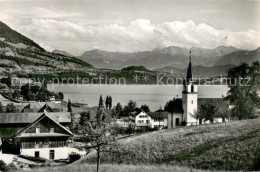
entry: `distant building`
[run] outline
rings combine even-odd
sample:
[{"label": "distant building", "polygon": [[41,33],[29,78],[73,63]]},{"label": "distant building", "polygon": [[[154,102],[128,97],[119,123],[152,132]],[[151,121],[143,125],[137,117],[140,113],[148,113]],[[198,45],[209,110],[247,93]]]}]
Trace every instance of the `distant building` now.
[{"label": "distant building", "polygon": [[63,108],[61,104],[52,102],[32,102],[30,103],[23,108],[21,112],[23,113],[24,112],[44,112],[45,109],[48,112],[63,112]]},{"label": "distant building", "polygon": [[158,127],[159,128],[163,128],[167,126],[167,112],[161,111],[151,112],[147,113],[141,109],[137,108],[134,111],[129,114],[129,125],[130,125],[136,129],[145,127],[152,128]]},{"label": "distant building", "polygon": [[151,112],[147,113],[151,116],[151,128],[155,128],[156,127],[160,129],[164,128],[168,126],[168,112],[162,111],[163,110],[159,110],[155,112]]},{"label": "distant building", "polygon": [[0,137],[2,141],[2,152],[10,152],[27,156],[38,157],[49,159],[64,159],[68,158],[69,149],[68,148],[68,139],[74,134],[66,127],[71,123],[70,113],[59,112],[57,113],[50,113],[46,112],[40,113],[0,113]]},{"label": "distant building", "polygon": [[139,128],[146,127],[150,127],[152,126],[151,121],[151,116],[149,115],[144,111],[138,108],[137,108],[129,114],[129,125],[130,125],[135,128],[137,129]]}]

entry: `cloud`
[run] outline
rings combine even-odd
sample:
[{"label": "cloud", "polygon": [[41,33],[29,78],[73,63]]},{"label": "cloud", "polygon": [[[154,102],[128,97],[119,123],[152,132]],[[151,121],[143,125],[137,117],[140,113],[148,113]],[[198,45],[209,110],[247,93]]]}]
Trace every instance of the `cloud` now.
[{"label": "cloud", "polygon": [[61,49],[78,55],[87,50],[98,49],[109,51],[120,51],[129,52],[144,51],[171,46],[178,46],[190,48],[190,47],[195,46],[207,48],[214,48],[221,45],[228,46],[232,46],[244,49],[256,49],[260,44],[260,32],[255,30],[235,31],[217,29],[204,23],[199,23],[197,24],[191,20],[184,22],[180,21],[164,22],[157,24],[151,23],[151,20],[141,19],[137,19],[129,23],[120,22],[109,24],[98,24],[82,25],[65,20],[45,19],[24,19],[16,24],[19,31],[37,42],[40,42],[55,49]]}]

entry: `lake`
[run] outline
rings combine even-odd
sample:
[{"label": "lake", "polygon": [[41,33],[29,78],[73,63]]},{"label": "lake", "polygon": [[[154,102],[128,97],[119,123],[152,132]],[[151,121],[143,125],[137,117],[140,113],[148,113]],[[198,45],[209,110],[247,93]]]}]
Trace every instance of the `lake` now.
[{"label": "lake", "polygon": [[[103,99],[108,95],[112,96],[113,102],[113,106],[119,102],[123,105],[127,104],[130,99],[136,101],[139,108],[143,104],[147,104],[152,111],[159,109],[160,105],[164,108],[165,103],[175,97],[182,98],[182,85],[121,85],[72,85],[74,86],[65,84],[61,85],[56,85],[48,84],[48,90],[56,92],[64,92],[64,100],[70,99],[72,102],[83,103],[88,104],[88,106],[97,106],[98,104],[100,95],[102,95]],[[198,88],[198,98],[221,98],[223,94],[225,96],[229,88],[225,85],[199,85]]]}]

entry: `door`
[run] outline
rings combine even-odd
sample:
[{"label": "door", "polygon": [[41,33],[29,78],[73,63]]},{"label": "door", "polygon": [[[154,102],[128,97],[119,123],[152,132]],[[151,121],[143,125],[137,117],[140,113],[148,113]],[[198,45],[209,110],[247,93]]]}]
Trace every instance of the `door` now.
[{"label": "door", "polygon": [[35,151],[35,158],[39,158],[39,154],[40,156],[39,152],[40,151]]},{"label": "door", "polygon": [[52,160],[54,159],[55,155],[55,151],[54,150],[50,150],[50,154],[49,159]]},{"label": "door", "polygon": [[180,123],[179,118],[176,118],[175,125],[178,126],[179,126]]}]

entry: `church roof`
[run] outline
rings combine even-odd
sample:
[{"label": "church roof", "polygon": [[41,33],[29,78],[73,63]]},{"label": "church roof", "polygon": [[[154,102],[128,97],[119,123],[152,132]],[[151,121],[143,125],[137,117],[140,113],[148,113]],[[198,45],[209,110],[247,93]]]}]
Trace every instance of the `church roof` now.
[{"label": "church roof", "polygon": [[170,100],[168,103],[168,106],[165,110],[172,113],[179,113],[183,114],[184,112],[182,101],[181,99],[172,99],[174,100]]},{"label": "church roof", "polygon": [[192,82],[193,75],[192,74],[192,70],[191,57],[191,52],[190,50],[189,64],[186,77],[186,81],[188,84],[191,80]]}]

